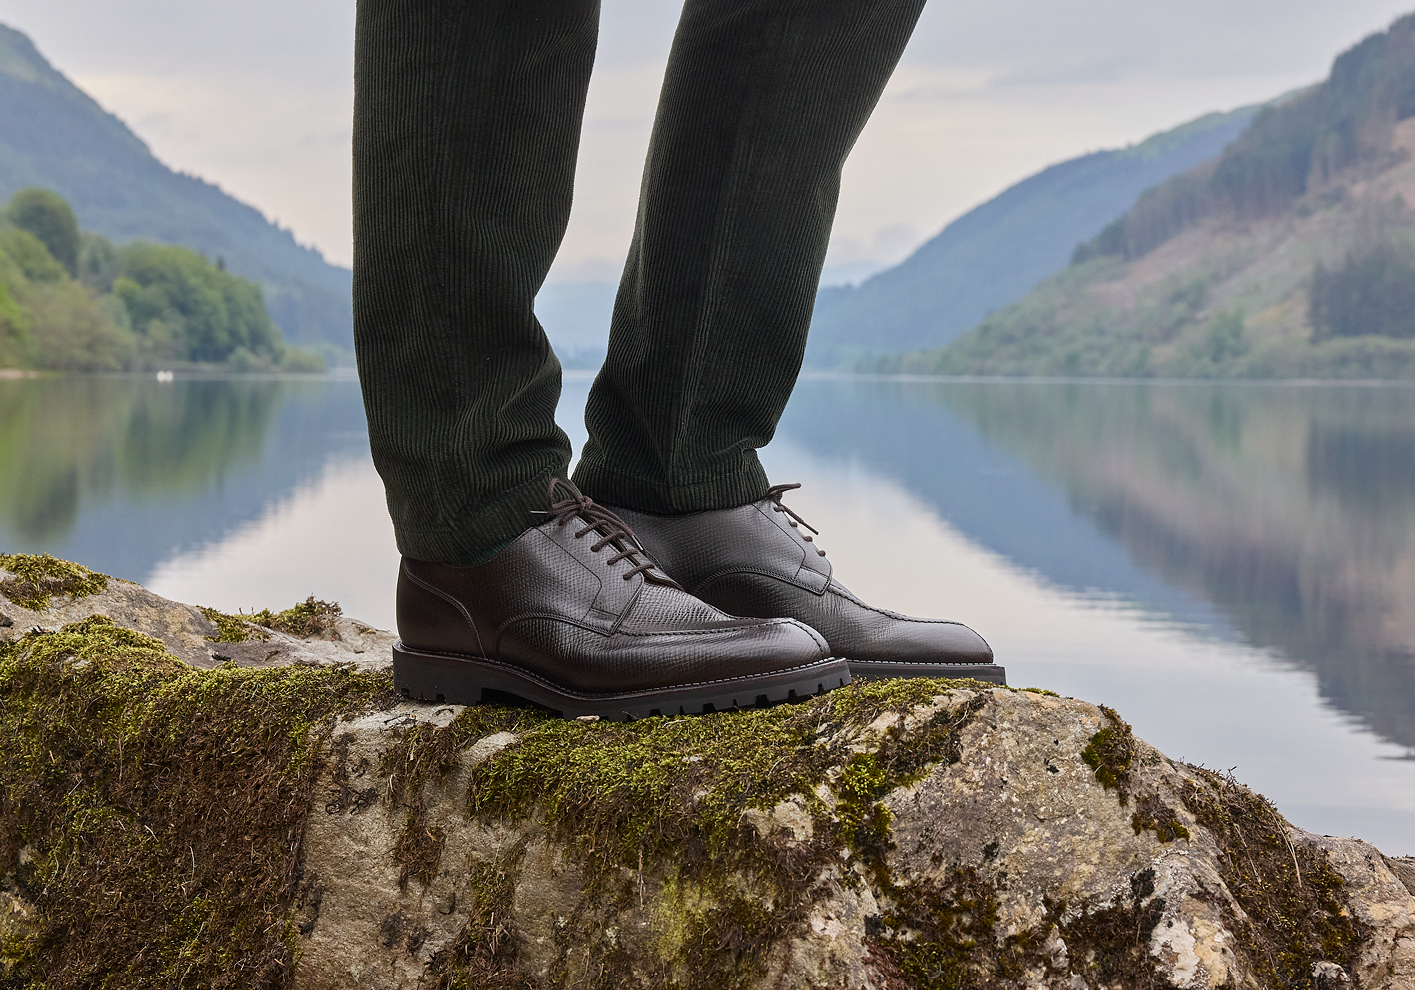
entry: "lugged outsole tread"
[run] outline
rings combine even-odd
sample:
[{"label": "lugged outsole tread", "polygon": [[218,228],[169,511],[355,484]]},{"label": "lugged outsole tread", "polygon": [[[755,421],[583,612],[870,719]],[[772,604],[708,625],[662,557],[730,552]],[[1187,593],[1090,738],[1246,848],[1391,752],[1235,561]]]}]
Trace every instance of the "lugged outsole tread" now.
[{"label": "lugged outsole tread", "polygon": [[594,716],[610,720],[625,720],[666,715],[696,715],[728,710],[756,708],[802,700],[850,683],[847,663],[833,658],[802,667],[771,673],[616,694],[592,695],[565,690],[536,675],[507,664],[484,658],[438,654],[408,648],[399,641],[393,647],[395,687],[404,698],[429,702],[471,705],[509,695],[552,710],[567,718]]},{"label": "lugged outsole tread", "polygon": [[946,662],[916,663],[881,661],[863,661],[849,660],[852,678],[880,679],[925,677],[955,679],[971,679],[1006,685],[1006,668],[996,664],[950,663]]}]

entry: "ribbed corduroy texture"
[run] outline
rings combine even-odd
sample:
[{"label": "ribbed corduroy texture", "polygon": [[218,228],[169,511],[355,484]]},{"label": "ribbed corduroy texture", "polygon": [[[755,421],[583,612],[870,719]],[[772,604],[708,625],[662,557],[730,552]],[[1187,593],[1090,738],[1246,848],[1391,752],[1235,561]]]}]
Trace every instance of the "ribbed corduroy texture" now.
[{"label": "ribbed corduroy texture", "polygon": [[[549,477],[565,472],[570,445],[553,421],[561,370],[533,313],[533,301],[564,233],[599,9],[593,0],[485,0],[444,4],[421,0],[359,0],[355,76],[355,335],[374,460],[385,482],[401,553],[423,560],[470,564],[535,523]],[[651,142],[633,243],[615,308],[608,358],[592,392],[586,416],[591,436],[575,478],[595,499],[652,512],[687,512],[738,505],[763,497],[768,483],[754,451],[769,441],[798,374],[844,162],[913,29],[924,0],[688,0],[676,35]]]},{"label": "ribbed corduroy texture", "polygon": [[636,229],[616,302],[607,359],[592,389],[586,413],[589,439],[574,477],[583,491],[600,502],[666,514],[735,507],[764,497],[769,484],[755,451],[770,441],[799,371],[837,199],[842,166],[900,56],[923,6],[923,0],[687,0],[674,42],[645,169]]}]

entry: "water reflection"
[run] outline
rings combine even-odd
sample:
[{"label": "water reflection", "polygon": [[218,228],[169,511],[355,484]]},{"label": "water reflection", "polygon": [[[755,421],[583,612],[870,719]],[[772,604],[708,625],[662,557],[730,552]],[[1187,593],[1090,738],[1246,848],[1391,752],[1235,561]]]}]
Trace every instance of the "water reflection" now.
[{"label": "water reflection", "polygon": [[[1210,625],[1316,672],[1323,696],[1390,739],[1415,748],[1415,389],[1383,387],[1213,386],[1183,384],[946,382],[857,385],[874,389],[879,401],[868,404],[871,423],[855,432],[842,431],[841,407],[823,388],[802,420],[818,445],[842,446],[887,474],[907,464],[913,487],[925,495],[941,491],[918,473],[969,474],[977,465],[950,455],[946,439],[961,421],[997,454],[1009,454],[1064,496],[1074,520],[1050,537],[1038,532],[1024,483],[1014,474],[980,479],[1013,530],[1010,541],[1032,540],[1053,548],[1015,553],[1061,584],[1120,591],[1175,614],[1215,609],[1224,620]],[[1134,574],[1055,554],[1078,519],[1090,521],[1146,573]],[[916,451],[911,463],[898,460],[901,442]],[[976,535],[993,546],[995,533],[984,526]],[[877,446],[881,434],[896,438],[889,451]],[[1057,513],[1040,513],[1049,526],[1057,525]],[[944,498],[943,515],[959,520]],[[1082,534],[1068,538],[1077,550]]]},{"label": "water reflection", "polygon": [[160,389],[134,387],[131,381],[95,378],[76,390],[68,381],[21,380],[0,391],[0,506],[10,527],[34,540],[60,540],[75,527],[83,501],[106,499],[119,492],[136,496],[189,493],[209,486],[225,472],[257,459],[286,384],[274,381],[240,382],[181,381]]},{"label": "water reflection", "polygon": [[177,547],[202,545],[263,514],[269,504],[320,473],[330,456],[367,456],[362,409],[356,384],[292,379],[189,379],[160,384],[146,377],[0,380],[0,545],[19,550],[63,554],[109,572],[140,580]]},{"label": "water reflection", "polygon": [[[968,621],[988,635],[1015,680],[1117,705],[1144,736],[1177,757],[1233,765],[1305,827],[1370,837],[1390,852],[1415,852],[1415,764],[1399,758],[1415,745],[1415,388],[803,380],[764,459],[774,481],[805,481],[791,503],[820,528],[845,583],[881,605]],[[53,552],[144,583],[171,597],[229,609],[286,604],[313,592],[376,624],[391,626],[396,553],[368,447],[357,381],[76,379],[0,381],[0,548]],[[578,449],[589,376],[568,375],[559,418]]]}]

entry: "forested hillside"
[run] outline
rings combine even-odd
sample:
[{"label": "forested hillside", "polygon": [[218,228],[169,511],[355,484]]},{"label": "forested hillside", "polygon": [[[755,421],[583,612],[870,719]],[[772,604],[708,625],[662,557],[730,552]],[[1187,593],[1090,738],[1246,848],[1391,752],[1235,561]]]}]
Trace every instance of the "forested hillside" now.
[{"label": "forested hillside", "polygon": [[316,354],[287,345],[264,305],[260,287],[183,247],[138,241],[116,246],[103,235],[81,232],[72,207],[52,191],[30,186],[15,193],[0,220],[0,369],[35,369],[55,371],[113,371],[183,367],[222,367],[239,371],[321,371],[325,362]]},{"label": "forested hillside", "polygon": [[1242,132],[1258,108],[1248,107],[1225,114],[1212,113],[1128,148],[1096,152],[1052,166],[1014,186],[956,220],[899,265],[878,274],[856,287],[825,287],[817,298],[807,362],[819,366],[851,364],[865,353],[879,354],[944,344],[971,327],[991,311],[1021,298],[1042,279],[1064,268],[1077,242],[1091,237],[1132,206],[1143,190],[1215,156]]},{"label": "forested hillside", "polygon": [[1217,157],[1146,192],[1131,211],[1075,250],[1071,266],[947,347],[877,362],[879,369],[982,374],[1150,375],[1220,377],[1415,377],[1415,38],[1415,14],[1339,56],[1327,81],[1264,109],[1242,137]]},{"label": "forested hillside", "polygon": [[255,209],[228,196],[216,186],[169,169],[129,129],[48,64],[27,36],[0,24],[0,202],[25,186],[53,188],[74,207],[83,226],[119,243],[139,239],[184,246],[214,259],[220,258],[232,272],[260,282],[272,317],[292,340],[309,345],[322,343],[346,353],[352,345],[351,272],[326,262],[318,251],[298,245],[291,233],[270,223]]}]

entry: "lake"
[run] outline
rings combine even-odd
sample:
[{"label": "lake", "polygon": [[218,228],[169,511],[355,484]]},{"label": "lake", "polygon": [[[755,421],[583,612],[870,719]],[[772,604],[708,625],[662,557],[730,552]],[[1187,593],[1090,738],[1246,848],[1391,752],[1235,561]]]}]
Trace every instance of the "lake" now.
[{"label": "lake", "polygon": [[[1415,854],[1415,388],[1397,386],[1059,381],[907,380],[808,377],[801,381],[773,443],[761,453],[774,482],[803,482],[788,503],[821,532],[840,581],[874,605],[970,623],[991,642],[1013,685],[1043,687],[1117,708],[1141,736],[1177,759],[1227,770],[1267,795],[1299,827],[1372,840],[1388,854]],[[230,610],[286,606],[313,593],[378,626],[392,627],[397,554],[368,448],[358,383],[350,376],[320,378],[83,378],[0,380],[0,550],[53,553],[141,583],[170,598]],[[559,418],[579,449],[589,374],[568,372]]]}]

